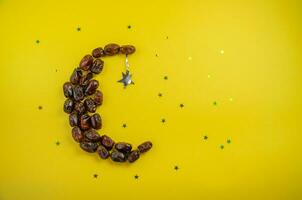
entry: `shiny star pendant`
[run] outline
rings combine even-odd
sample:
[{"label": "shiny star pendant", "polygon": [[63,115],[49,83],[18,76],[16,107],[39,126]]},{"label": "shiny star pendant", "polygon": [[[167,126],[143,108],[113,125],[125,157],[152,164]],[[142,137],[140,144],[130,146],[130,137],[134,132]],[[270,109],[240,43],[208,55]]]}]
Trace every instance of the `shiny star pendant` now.
[{"label": "shiny star pendant", "polygon": [[123,78],[117,82],[123,83],[125,89],[128,85],[133,84],[134,84],[134,83],[131,78],[132,78],[132,73],[131,75],[128,69],[126,72],[127,73],[123,73],[122,71],[122,74]]}]

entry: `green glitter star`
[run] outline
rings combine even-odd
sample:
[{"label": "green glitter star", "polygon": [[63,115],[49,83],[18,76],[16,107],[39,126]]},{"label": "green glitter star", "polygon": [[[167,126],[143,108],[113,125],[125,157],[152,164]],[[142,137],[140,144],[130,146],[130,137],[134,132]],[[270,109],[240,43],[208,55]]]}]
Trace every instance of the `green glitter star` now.
[{"label": "green glitter star", "polygon": [[36,43],[39,44],[40,42],[40,40],[36,40]]},{"label": "green glitter star", "polygon": [[229,140],[228,138],[227,143],[230,144],[231,142],[230,138]]},{"label": "green glitter star", "polygon": [[224,145],[220,145],[220,149],[224,149]]}]

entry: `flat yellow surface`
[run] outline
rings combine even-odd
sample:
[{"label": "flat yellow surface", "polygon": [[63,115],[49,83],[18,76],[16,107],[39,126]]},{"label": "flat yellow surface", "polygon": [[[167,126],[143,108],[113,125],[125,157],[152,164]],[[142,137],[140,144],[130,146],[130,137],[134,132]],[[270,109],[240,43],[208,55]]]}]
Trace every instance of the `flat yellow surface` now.
[{"label": "flat yellow surface", "polygon": [[[277,0],[235,1],[206,0],[166,1],[154,0],[149,2],[129,0],[125,1],[18,1],[0,0],[0,111],[1,138],[0,155],[0,200],[71,199],[260,199],[278,199],[295,200],[302,199],[302,156],[301,152],[302,126],[302,83],[301,79],[302,55],[302,1]],[[135,84],[124,90],[121,84],[116,82],[124,69],[124,56],[104,58],[105,68],[97,78],[104,95],[104,105],[97,110],[103,118],[104,128],[99,132],[108,134],[117,141],[126,141],[136,145],[145,140],[151,140],[155,147],[133,164],[117,164],[107,160],[101,160],[97,155],[83,152],[72,139],[67,116],[62,109],[63,99],[62,86],[82,57],[96,47],[105,45],[111,42],[136,45],[137,52],[129,58]]]}]

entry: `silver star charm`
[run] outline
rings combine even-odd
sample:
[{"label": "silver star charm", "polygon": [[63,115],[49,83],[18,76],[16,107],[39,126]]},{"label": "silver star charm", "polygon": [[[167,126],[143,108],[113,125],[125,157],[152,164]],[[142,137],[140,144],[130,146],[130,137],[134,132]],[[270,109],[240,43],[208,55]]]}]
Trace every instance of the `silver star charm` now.
[{"label": "silver star charm", "polygon": [[131,75],[128,69],[126,72],[127,73],[123,73],[122,71],[122,74],[123,78],[117,82],[123,83],[125,89],[128,85],[133,84],[134,84],[134,83],[131,78],[132,78],[132,73]]}]

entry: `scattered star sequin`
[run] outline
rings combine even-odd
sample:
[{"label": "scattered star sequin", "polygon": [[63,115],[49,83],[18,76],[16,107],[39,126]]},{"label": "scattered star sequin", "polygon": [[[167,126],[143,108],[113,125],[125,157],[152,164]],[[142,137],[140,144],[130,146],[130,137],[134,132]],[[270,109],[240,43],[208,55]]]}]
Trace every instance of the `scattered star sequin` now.
[{"label": "scattered star sequin", "polygon": [[56,145],[59,146],[60,144],[59,140],[58,142],[57,140]]},{"label": "scattered star sequin", "polygon": [[77,29],[76,29],[78,32],[81,31],[81,27],[77,27]]},{"label": "scattered star sequin", "polygon": [[206,135],[202,137],[204,138],[202,139],[207,140],[208,138],[208,136]]},{"label": "scattered star sequin", "polygon": [[131,25],[128,25],[127,28],[130,29],[131,29]]},{"label": "scattered star sequin", "polygon": [[167,122],[165,121],[167,120],[163,118],[161,121],[163,123]]},{"label": "scattered star sequin", "polygon": [[98,174],[94,174],[93,177],[94,178],[98,178]]},{"label": "scattered star sequin", "polygon": [[158,96],[161,97],[162,97],[162,93],[159,93]]},{"label": "scattered star sequin", "polygon": [[230,144],[231,142],[230,138],[229,140],[228,138],[227,143]]},{"label": "scattered star sequin", "polygon": [[140,177],[137,175],[135,175],[134,178],[137,179]]},{"label": "scattered star sequin", "polygon": [[217,106],[218,103],[215,101],[213,103],[214,106]]},{"label": "scattered star sequin", "polygon": [[169,39],[168,35],[167,37],[166,35],[166,39]]},{"label": "scattered star sequin", "polygon": [[184,104],[180,104],[180,107],[183,108],[184,106]]},{"label": "scattered star sequin", "polygon": [[164,80],[168,80],[168,76],[164,76]]},{"label": "scattered star sequin", "polygon": [[55,71],[56,72],[58,72],[57,68]]},{"label": "scattered star sequin", "polygon": [[220,50],[220,54],[222,55],[226,52],[223,50],[224,49]]},{"label": "scattered star sequin", "polygon": [[38,105],[38,109],[41,110],[44,108],[40,105],[39,107]]},{"label": "scattered star sequin", "polygon": [[176,171],[180,168],[177,166],[178,165],[174,166],[174,170],[176,170]]},{"label": "scattered star sequin", "polygon": [[220,149],[224,149],[224,145],[220,145]]},{"label": "scattered star sequin", "polygon": [[40,42],[40,40],[36,40],[36,43],[39,44]]},{"label": "scattered star sequin", "polygon": [[126,128],[127,126],[128,125],[124,123],[122,126],[124,127],[122,128]]}]

